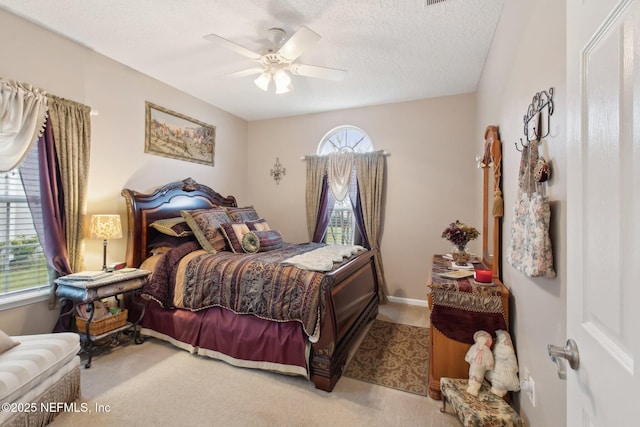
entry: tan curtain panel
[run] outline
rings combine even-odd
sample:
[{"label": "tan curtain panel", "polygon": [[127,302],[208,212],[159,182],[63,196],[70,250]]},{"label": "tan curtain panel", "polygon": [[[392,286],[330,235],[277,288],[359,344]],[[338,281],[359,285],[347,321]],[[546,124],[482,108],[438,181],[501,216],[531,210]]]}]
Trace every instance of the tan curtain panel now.
[{"label": "tan curtain panel", "polygon": [[12,170],[20,164],[28,152],[33,143],[43,131],[47,112],[47,101],[46,92],[27,84],[0,78],[0,172],[6,172]]},{"label": "tan curtain panel", "polygon": [[81,249],[83,219],[86,213],[86,198],[89,167],[90,141],[91,134],[90,117],[90,107],[81,104],[76,102],[49,95],[49,120],[52,127],[64,196],[66,239],[69,262],[72,272],[82,268],[83,262],[83,255]]},{"label": "tan curtain panel", "polygon": [[327,157],[314,155],[305,157],[307,174],[306,183],[306,212],[309,241],[313,240],[314,234],[318,219],[318,211],[320,203],[323,179],[327,165]]},{"label": "tan curtain panel", "polygon": [[375,261],[379,285],[379,298],[381,302],[386,302],[386,284],[380,250],[380,226],[382,222],[382,199],[384,186],[385,164],[384,152],[380,151],[368,153],[359,153],[355,155],[355,166],[364,224],[366,232],[371,248],[376,250]]}]

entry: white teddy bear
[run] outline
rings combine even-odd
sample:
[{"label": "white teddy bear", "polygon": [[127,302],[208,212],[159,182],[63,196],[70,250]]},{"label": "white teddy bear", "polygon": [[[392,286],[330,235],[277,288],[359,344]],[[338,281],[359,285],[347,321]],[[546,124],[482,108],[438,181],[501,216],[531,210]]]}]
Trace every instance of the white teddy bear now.
[{"label": "white teddy bear", "polygon": [[469,373],[469,380],[467,392],[477,397],[486,371],[494,369],[494,358],[491,351],[492,337],[488,332],[481,330],[474,333],[473,337],[475,344],[473,344],[466,354],[465,361],[470,364]]},{"label": "white teddy bear", "polygon": [[485,375],[492,385],[491,392],[496,395],[502,397],[509,391],[516,391],[520,390],[520,383],[518,375],[519,370],[517,361],[511,338],[508,332],[503,330],[496,330],[496,336],[497,336],[493,351],[495,366],[493,370],[488,370]]}]

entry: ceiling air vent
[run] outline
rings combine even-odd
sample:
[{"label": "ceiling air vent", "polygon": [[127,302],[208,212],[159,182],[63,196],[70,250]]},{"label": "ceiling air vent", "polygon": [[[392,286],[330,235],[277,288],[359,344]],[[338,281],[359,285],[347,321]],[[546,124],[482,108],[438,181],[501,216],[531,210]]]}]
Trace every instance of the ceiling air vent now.
[{"label": "ceiling air vent", "polygon": [[447,0],[424,0],[424,6],[429,6],[446,1]]}]

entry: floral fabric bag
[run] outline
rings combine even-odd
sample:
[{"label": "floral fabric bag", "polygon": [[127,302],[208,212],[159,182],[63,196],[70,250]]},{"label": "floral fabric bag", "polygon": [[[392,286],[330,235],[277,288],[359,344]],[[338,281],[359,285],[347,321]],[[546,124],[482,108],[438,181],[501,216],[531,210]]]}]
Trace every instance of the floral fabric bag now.
[{"label": "floral fabric bag", "polygon": [[529,143],[527,147],[523,148],[520,166],[519,179],[518,199],[514,207],[514,216],[511,228],[511,237],[506,253],[506,259],[513,267],[530,277],[538,277],[555,278],[555,273],[553,266],[553,255],[551,242],[549,234],[550,218],[550,205],[548,196],[544,195],[537,191],[537,184],[533,177],[534,170],[538,162],[538,141],[533,140]]}]

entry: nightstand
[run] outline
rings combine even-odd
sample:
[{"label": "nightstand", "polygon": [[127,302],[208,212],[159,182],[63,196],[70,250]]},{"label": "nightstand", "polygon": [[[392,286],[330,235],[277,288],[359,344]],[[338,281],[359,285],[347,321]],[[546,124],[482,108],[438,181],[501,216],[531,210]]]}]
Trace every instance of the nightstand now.
[{"label": "nightstand", "polygon": [[[146,283],[151,271],[128,268],[91,280],[72,280],[62,277],[55,280],[57,287],[56,294],[62,299],[72,300],[73,304],[72,310],[60,315],[76,314],[76,306],[83,303],[87,304],[87,310],[90,314],[84,329],[77,331],[82,337],[82,350],[88,354],[88,359],[85,367],[90,368],[94,350],[97,346],[96,342],[108,337],[116,338],[122,333],[131,333],[135,343],[140,345],[143,341],[139,334],[138,326],[145,313],[145,305],[135,299],[137,295]],[[114,297],[120,307],[121,303],[119,296],[127,293],[133,294],[131,300],[139,309],[139,315],[134,322],[128,321],[123,325],[98,334],[90,334],[94,311],[94,303],[104,298]]]}]

